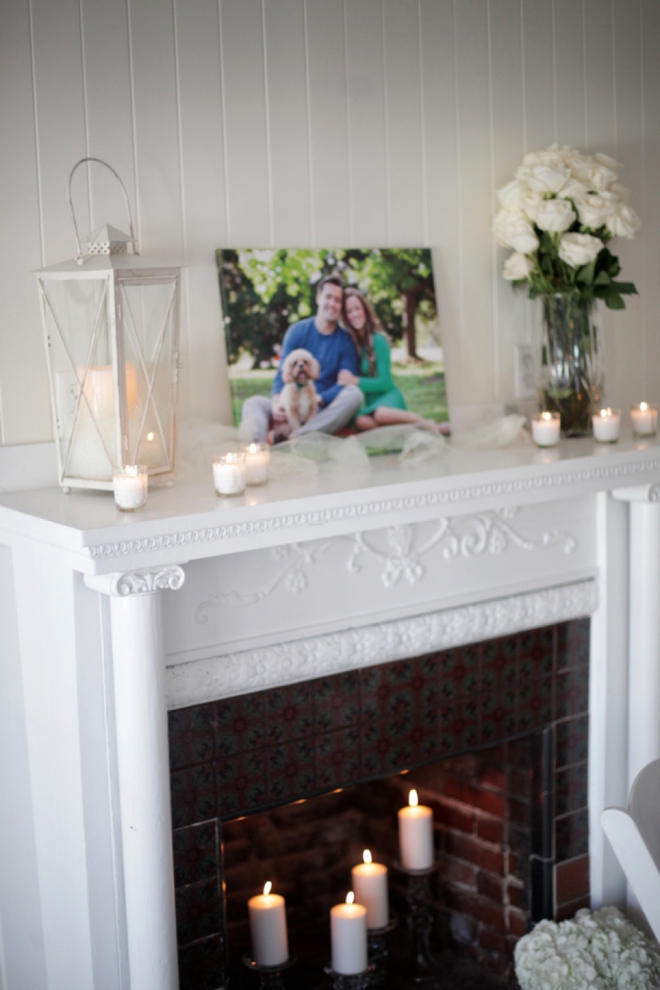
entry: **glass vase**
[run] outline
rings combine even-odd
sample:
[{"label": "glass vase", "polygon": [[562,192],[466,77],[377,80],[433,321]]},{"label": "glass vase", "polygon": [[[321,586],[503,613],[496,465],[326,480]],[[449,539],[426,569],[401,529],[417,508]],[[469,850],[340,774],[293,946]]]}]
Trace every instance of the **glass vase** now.
[{"label": "glass vase", "polygon": [[601,404],[604,383],[602,337],[597,304],[581,302],[567,295],[556,294],[542,297],[543,318],[540,373],[539,402],[544,409],[561,414],[561,434],[567,438],[591,434],[591,412]]}]

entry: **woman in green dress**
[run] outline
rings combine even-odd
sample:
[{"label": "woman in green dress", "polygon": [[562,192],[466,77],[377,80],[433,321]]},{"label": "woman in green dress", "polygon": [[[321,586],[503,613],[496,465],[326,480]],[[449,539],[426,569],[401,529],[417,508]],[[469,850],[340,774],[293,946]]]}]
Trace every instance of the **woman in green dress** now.
[{"label": "woman in green dress", "polygon": [[363,431],[386,425],[408,424],[442,433],[448,432],[448,424],[439,424],[407,410],[404,396],[392,381],[390,346],[371,305],[363,293],[350,286],[344,291],[343,308],[343,324],[351,336],[357,351],[361,374],[359,378],[347,370],[340,371],[338,379],[340,385],[358,384],[366,400],[357,414],[355,423],[359,431]]}]

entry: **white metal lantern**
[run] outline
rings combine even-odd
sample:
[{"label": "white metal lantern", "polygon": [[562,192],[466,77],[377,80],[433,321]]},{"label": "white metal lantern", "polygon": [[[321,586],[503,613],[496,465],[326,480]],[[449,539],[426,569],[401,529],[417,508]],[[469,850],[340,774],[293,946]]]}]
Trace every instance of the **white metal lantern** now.
[{"label": "white metal lantern", "polygon": [[[85,158],[76,163],[69,176],[69,200],[78,250],[76,259],[45,268],[37,273],[46,343],[60,482],[65,487],[111,489],[113,469],[132,464],[146,464],[150,475],[168,476],[176,469],[176,401],[178,372],[179,304],[180,269],[138,255],[127,192],[117,172],[98,158]],[[128,235],[106,224],[86,238],[87,251],[83,257],[71,195],[71,181],[78,166],[90,160],[107,166],[122,186],[131,228]]]}]

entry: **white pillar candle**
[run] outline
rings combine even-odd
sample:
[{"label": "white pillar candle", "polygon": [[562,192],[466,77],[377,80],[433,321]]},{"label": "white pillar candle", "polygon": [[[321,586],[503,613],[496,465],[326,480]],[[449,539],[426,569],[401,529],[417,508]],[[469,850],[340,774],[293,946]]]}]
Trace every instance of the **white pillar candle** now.
[{"label": "white pillar candle", "polygon": [[246,481],[247,485],[257,485],[265,483],[268,480],[270,453],[268,444],[251,443],[246,449]]},{"label": "white pillar candle", "polygon": [[113,474],[113,487],[116,506],[121,511],[130,512],[135,511],[145,506],[147,502],[148,482],[148,473],[145,465],[129,465],[124,468],[115,470]]},{"label": "white pillar candle", "polygon": [[652,404],[644,402],[640,402],[639,404],[631,406],[631,415],[633,428],[633,432],[636,437],[651,437],[655,436],[657,429],[657,420],[658,408],[657,404]]},{"label": "white pillar candle", "polygon": [[384,865],[372,862],[372,856],[370,850],[364,850],[363,857],[363,863],[352,868],[352,885],[357,903],[365,907],[367,912],[367,929],[383,929],[389,924],[388,882],[387,869]]},{"label": "white pillar candle", "polygon": [[354,903],[354,895],[352,891],[347,894],[345,903],[334,906],[331,911],[332,970],[337,974],[352,975],[364,972],[368,965],[367,934],[367,910],[363,905]]},{"label": "white pillar candle", "polygon": [[434,864],[434,847],[433,814],[431,808],[419,804],[416,790],[411,790],[409,796],[409,805],[399,810],[398,815],[400,860],[402,865],[407,869],[416,870],[428,869]]},{"label": "white pillar candle", "polygon": [[257,964],[264,966],[276,966],[285,963],[289,957],[285,904],[284,898],[271,892],[272,884],[268,881],[264,887],[264,893],[249,899],[248,904],[253,957]]},{"label": "white pillar candle", "polygon": [[229,496],[241,494],[245,491],[246,483],[246,460],[244,452],[230,452],[225,454],[215,455],[213,461],[213,471],[215,491],[218,495]]},{"label": "white pillar candle", "polygon": [[542,447],[553,446],[559,442],[560,432],[560,414],[555,412],[550,412],[544,411],[533,418],[531,422],[532,430],[532,437],[535,444]]},{"label": "white pillar candle", "polygon": [[615,442],[619,439],[620,421],[621,418],[619,409],[613,409],[608,407],[600,410],[593,414],[592,418],[594,439],[602,443],[611,443]]}]

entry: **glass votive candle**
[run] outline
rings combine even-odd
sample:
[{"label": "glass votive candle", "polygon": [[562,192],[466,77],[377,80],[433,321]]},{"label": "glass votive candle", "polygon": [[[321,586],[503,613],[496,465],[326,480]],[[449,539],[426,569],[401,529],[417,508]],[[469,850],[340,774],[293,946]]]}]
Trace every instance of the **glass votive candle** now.
[{"label": "glass votive candle", "polygon": [[122,512],[131,512],[141,509],[147,504],[148,484],[148,468],[144,465],[130,465],[113,470],[113,488],[116,507]]},{"label": "glass votive candle", "polygon": [[533,417],[531,422],[532,430],[532,437],[535,444],[540,447],[547,447],[554,446],[559,442],[560,434],[560,413],[555,412],[544,411]]},{"label": "glass votive candle", "polygon": [[246,465],[246,481],[247,485],[259,485],[264,483],[268,480],[269,472],[270,450],[268,443],[250,443],[245,449]]},{"label": "glass votive candle", "polygon": [[618,441],[619,435],[621,416],[621,410],[608,407],[600,410],[592,414],[593,433],[595,440],[602,443],[613,443]]},{"label": "glass votive candle", "polygon": [[219,496],[230,496],[243,494],[246,487],[246,456],[244,451],[233,451],[214,455],[213,460],[213,471],[215,491]]},{"label": "glass votive candle", "polygon": [[638,404],[632,405],[630,410],[634,437],[640,438],[655,437],[657,428],[658,405],[654,403],[641,402]]}]

